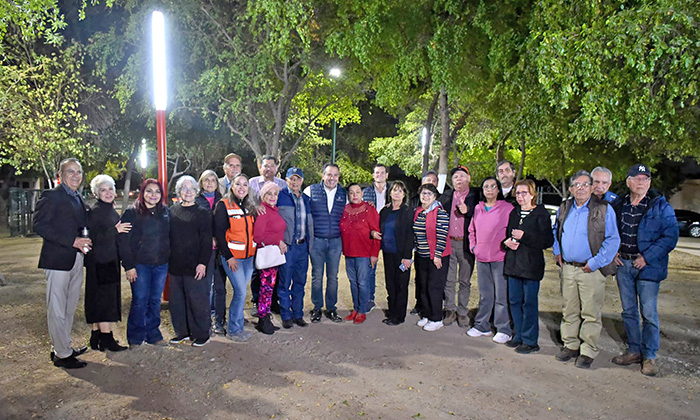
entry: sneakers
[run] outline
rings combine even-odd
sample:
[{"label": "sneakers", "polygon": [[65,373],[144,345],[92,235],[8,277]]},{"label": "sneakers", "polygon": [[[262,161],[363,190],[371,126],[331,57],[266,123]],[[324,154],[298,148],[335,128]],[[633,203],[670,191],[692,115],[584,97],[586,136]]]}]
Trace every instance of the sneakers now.
[{"label": "sneakers", "polygon": [[192,346],[195,347],[202,347],[210,342],[210,338],[208,337],[204,339],[197,339],[193,341]]},{"label": "sneakers", "polygon": [[577,368],[588,369],[592,364],[594,360],[593,358],[584,355],[580,355],[577,359],[575,365]]},{"label": "sneakers", "polygon": [[368,306],[368,308],[366,313],[370,313],[376,306],[374,300],[370,300]]},{"label": "sneakers", "polygon": [[326,317],[330,319],[332,321],[338,323],[343,322],[343,318],[342,318],[338,315],[336,310],[329,310],[331,311],[326,311]]},{"label": "sneakers", "polygon": [[614,357],[612,360],[614,364],[626,366],[629,365],[642,362],[641,354],[625,352],[625,353]]},{"label": "sneakers", "polygon": [[423,327],[429,322],[427,317],[422,317],[416,324],[417,326],[422,327]]},{"label": "sneakers", "polygon": [[234,342],[243,343],[241,342],[246,342],[252,335],[253,334],[244,330],[240,330],[239,332],[232,334],[228,334],[227,333],[226,338]]},{"label": "sneakers", "polygon": [[414,307],[410,312],[411,315],[418,315],[419,313],[418,309],[416,308],[418,307]]},{"label": "sneakers", "polygon": [[457,318],[457,323],[459,327],[464,328],[468,328],[469,326],[469,320],[468,316],[464,315],[458,315]]},{"label": "sneakers", "polygon": [[503,333],[498,332],[493,338],[492,341],[493,341],[498,344],[504,344],[510,341],[511,340],[511,336]]},{"label": "sneakers", "polygon": [[434,331],[438,330],[444,326],[443,321],[428,321],[423,328],[424,331]]},{"label": "sneakers", "polygon": [[512,338],[504,344],[508,347],[511,348],[516,348],[522,344],[522,341],[517,341],[513,338]]},{"label": "sneakers", "polygon": [[354,324],[359,324],[363,323],[366,319],[366,314],[357,314],[353,321]]},{"label": "sneakers", "polygon": [[187,340],[190,340],[190,337],[185,335],[181,335],[183,336],[178,336],[174,337],[169,340],[169,343],[174,345],[176,344],[180,344]]},{"label": "sneakers", "polygon": [[479,331],[476,327],[472,327],[472,328],[468,330],[466,334],[471,337],[491,336],[492,335],[492,331],[485,332]]},{"label": "sneakers", "polygon": [[528,354],[539,351],[540,347],[537,345],[530,345],[523,343],[521,343],[514,351],[520,354]]},{"label": "sneakers", "polygon": [[357,311],[353,310],[349,315],[344,318],[345,321],[353,321],[357,315]]},{"label": "sneakers", "polygon": [[456,312],[451,310],[447,310],[444,317],[443,318],[443,325],[448,326],[452,324],[457,319],[457,315]]},{"label": "sneakers", "polygon": [[213,329],[214,334],[223,335],[227,334],[226,333],[226,331],[222,324],[219,323],[215,323]]},{"label": "sneakers", "polygon": [[556,360],[563,362],[565,362],[569,360],[578,356],[579,354],[579,350],[572,350],[565,347],[563,347],[559,353],[555,356]]},{"label": "sneakers", "polygon": [[255,317],[259,317],[258,312],[258,305],[257,303],[253,303],[253,305],[251,309],[251,316]]},{"label": "sneakers", "polygon": [[655,364],[655,359],[644,359],[642,363],[642,366],[641,371],[643,375],[648,376],[656,376],[659,372],[658,368]]},{"label": "sneakers", "polygon": [[320,309],[313,309],[311,312],[311,322],[314,323],[320,323],[321,321],[321,316],[322,314]]}]

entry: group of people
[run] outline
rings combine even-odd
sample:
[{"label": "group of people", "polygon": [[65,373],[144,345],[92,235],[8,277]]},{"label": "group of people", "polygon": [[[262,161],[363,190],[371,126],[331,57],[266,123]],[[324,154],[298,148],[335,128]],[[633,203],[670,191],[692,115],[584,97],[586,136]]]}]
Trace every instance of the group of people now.
[{"label": "group of people", "polygon": [[[634,165],[627,174],[628,195],[618,197],[608,191],[613,175],[605,168],[577,172],[570,180],[571,198],[561,203],[553,228],[548,211],[539,202],[533,180],[515,181],[515,166],[506,160],[497,165],[495,176],[486,177],[478,188],[470,188],[471,174],[465,165],[450,170],[452,188],[439,193],[437,172],[428,171],[413,198],[402,181],[387,182],[387,168],[379,163],[373,168],[373,184],[363,189],[357,184],[339,185],[340,168],[332,163],[324,166],[321,181],[302,190],[304,175],[300,168],[288,168],[285,179],[277,178],[279,161],[271,155],[260,160],[260,176],[249,178],[241,172],[241,157],[233,153],[225,156],[223,177],[208,169],[197,179],[181,176],[176,183],[177,204],[165,206],[162,187],[154,178],[143,181],[138,199],[120,218],[114,207],[115,181],[107,175],[95,176],[90,185],[97,201],[88,211],[78,191],[83,179],[79,161],[67,158],[60,166],[61,185],[41,195],[33,227],[44,240],[39,265],[46,272],[48,319],[54,365],[67,368],[82,368],[86,363],[76,358],[87,349],[70,347],[70,332],[86,266],[85,315],[93,331],[89,344],[93,349],[118,351],[126,349],[113,338],[111,323],[121,321],[121,266],[131,286],[132,298],[127,325],[128,345],[168,345],[159,329],[161,296],[169,273],[169,308],[175,333],[171,345],[190,340],[195,348],[208,344],[212,332],[243,343],[252,335],[245,329],[244,304],[250,283],[260,333],[273,334],[278,328],[272,323],[271,310],[279,310],[283,328],[306,327],[303,308],[307,273],[311,261],[311,323],[320,323],[324,315],[333,322],[364,323],[375,305],[376,269],[382,251],[388,303],[383,323],[392,327],[406,322],[410,271],[414,266],[417,325],[428,332],[456,322],[471,337],[488,337],[525,355],[538,350],[538,294],[545,267],[544,249],[552,247],[561,275],[563,303],[561,330],[564,346],[556,358],[562,362],[576,357],[576,367],[589,368],[597,354],[606,277],[617,275],[629,350],[612,361],[620,365],[643,363],[642,373],[656,375],[655,359],[659,344],[657,301],[659,282],[666,277],[669,252],[675,247],[678,231],[673,210],[661,194],[649,189],[651,173],[645,165]],[[338,273],[343,254],[354,307],[346,317],[338,315]],[[472,272],[477,266],[479,303],[472,327],[468,314]],[[226,277],[233,289],[226,323]]]}]

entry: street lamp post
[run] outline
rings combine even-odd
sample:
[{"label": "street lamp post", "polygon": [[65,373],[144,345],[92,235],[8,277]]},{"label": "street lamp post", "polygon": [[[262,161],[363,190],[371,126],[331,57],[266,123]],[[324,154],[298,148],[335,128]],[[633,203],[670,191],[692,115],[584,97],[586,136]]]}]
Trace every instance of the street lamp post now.
[{"label": "street lamp post", "polygon": [[[336,159],[336,137],[337,123],[335,117],[332,120],[332,146],[331,163],[335,163]],[[335,67],[329,71],[329,76],[335,79],[341,77],[342,72],[339,68]]]},{"label": "street lamp post", "polygon": [[167,179],[167,156],[165,122],[165,112],[167,101],[166,69],[165,64],[165,42],[164,19],[163,13],[155,10],[152,14],[152,39],[154,94],[156,113],[157,147],[158,163],[158,177],[163,189],[163,199],[166,204],[168,200]]}]

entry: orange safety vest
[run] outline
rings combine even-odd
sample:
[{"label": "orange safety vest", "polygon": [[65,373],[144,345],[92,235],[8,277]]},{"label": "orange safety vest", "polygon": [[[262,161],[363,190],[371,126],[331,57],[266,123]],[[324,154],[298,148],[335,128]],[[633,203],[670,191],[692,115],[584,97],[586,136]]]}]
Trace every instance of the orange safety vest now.
[{"label": "orange safety vest", "polygon": [[230,225],[226,233],[226,238],[228,247],[234,258],[239,259],[245,259],[254,256],[256,247],[253,238],[253,227],[254,219],[253,215],[249,214],[234,202],[224,199],[223,201],[226,207]]}]

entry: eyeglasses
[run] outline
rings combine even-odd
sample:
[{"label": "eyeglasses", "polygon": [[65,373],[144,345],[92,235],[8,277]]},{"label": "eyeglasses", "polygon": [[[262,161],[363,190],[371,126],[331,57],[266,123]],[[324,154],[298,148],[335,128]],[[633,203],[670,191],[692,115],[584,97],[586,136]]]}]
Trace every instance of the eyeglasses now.
[{"label": "eyeglasses", "polygon": [[591,185],[589,182],[585,182],[583,183],[575,183],[571,184],[571,187],[575,189],[578,189],[587,188]]},{"label": "eyeglasses", "polygon": [[482,188],[485,190],[489,190],[496,189],[499,187],[495,184],[491,184],[493,185],[484,185]]},{"label": "eyeglasses", "polygon": [[525,196],[529,194],[529,191],[520,191],[515,193],[516,196]]},{"label": "eyeglasses", "polygon": [[628,179],[637,183],[643,183],[650,182],[650,177],[644,176],[640,177],[642,178],[634,177],[628,177]]},{"label": "eyeglasses", "polygon": [[424,190],[426,191],[422,191],[421,194],[423,196],[432,195],[430,196],[434,195],[433,192],[432,192],[428,190]]},{"label": "eyeglasses", "polygon": [[181,187],[181,192],[184,193],[196,193],[197,191],[197,189],[196,188],[184,187],[182,189]]}]

